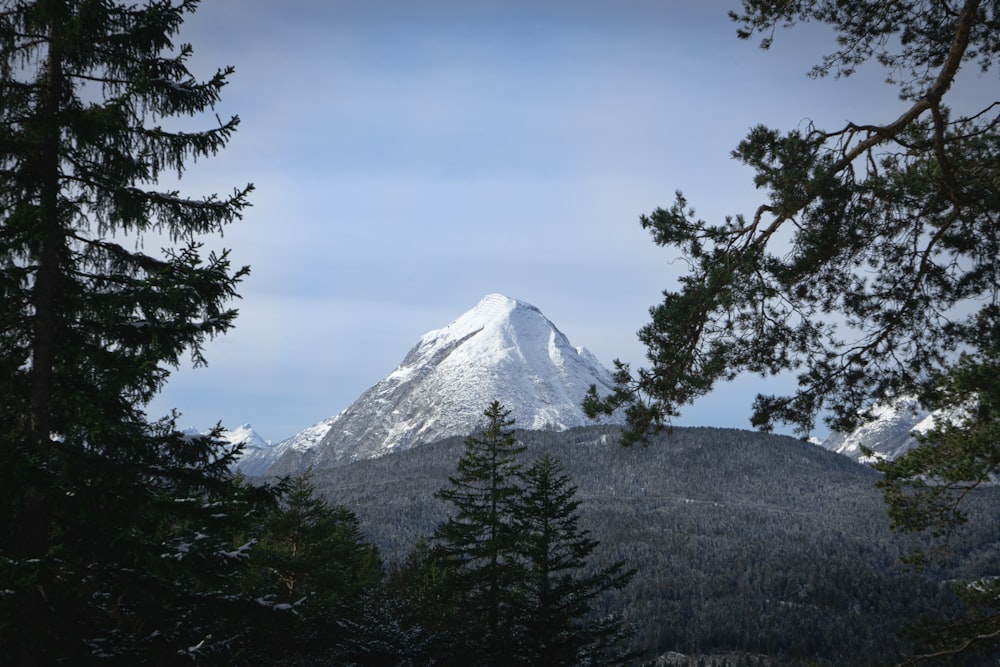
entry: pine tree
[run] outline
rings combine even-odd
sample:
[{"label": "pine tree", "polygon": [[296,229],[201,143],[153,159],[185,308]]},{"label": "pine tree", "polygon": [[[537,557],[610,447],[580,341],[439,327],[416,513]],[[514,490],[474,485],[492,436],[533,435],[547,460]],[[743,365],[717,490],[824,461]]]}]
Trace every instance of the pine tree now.
[{"label": "pine tree", "polygon": [[[920,443],[895,460],[878,462],[873,466],[884,474],[876,483],[883,493],[894,528],[911,532],[929,532],[934,549],[923,549],[908,555],[905,560],[920,567],[931,565],[935,556],[946,554],[951,540],[969,518],[961,502],[979,487],[994,482],[1000,469],[1000,307],[985,307],[978,318],[978,348],[964,352],[955,364],[925,382],[922,402],[932,410],[937,409],[933,428],[918,437]],[[968,612],[964,618],[943,620],[927,619],[920,632],[928,657],[939,658],[971,650],[996,651],[1000,648],[1000,582],[987,567],[976,580],[957,583],[955,592],[966,603]]]},{"label": "pine tree", "polygon": [[[702,220],[679,191],[672,205],[639,218],[656,243],[682,253],[689,270],[651,311],[651,321],[638,333],[652,365],[635,371],[616,361],[616,392],[601,398],[593,387],[584,406],[591,415],[624,407],[630,426],[625,442],[634,442],[678,415],[681,407],[745,372],[767,376],[794,375],[797,385],[788,395],[758,395],[753,407],[752,425],[765,430],[784,422],[806,436],[821,416],[833,430],[848,431],[873,417],[873,406],[918,394],[927,407],[953,414],[966,410],[967,419],[934,432],[919,450],[894,465],[884,464],[886,499],[898,527],[921,529],[953,525],[957,500],[1000,468],[995,449],[996,412],[983,397],[997,393],[998,374],[982,372],[971,410],[968,392],[941,391],[971,367],[956,358],[960,351],[981,355],[993,344],[982,321],[996,321],[1000,282],[1000,100],[987,82],[997,67],[1000,4],[978,0],[887,2],[859,0],[744,0],[740,12],[730,12],[742,40],[760,36],[760,47],[768,49],[783,29],[812,21],[833,32],[836,46],[809,73],[815,77],[847,77],[864,65],[885,67],[888,99],[904,101],[903,113],[887,118],[854,119],[831,129],[805,123],[789,131],[755,126],[731,155],[755,171],[754,184],[768,196],[751,214],[729,216],[714,222]],[[998,643],[1000,628],[993,603],[986,621],[952,634],[943,653]]]},{"label": "pine tree", "polygon": [[[237,311],[225,307],[247,269],[232,269],[227,252],[203,254],[200,235],[215,234],[242,214],[251,185],[221,197],[190,198],[155,185],[164,174],[182,175],[187,160],[210,156],[225,146],[238,124],[236,116],[200,132],[167,128],[176,117],[195,116],[213,108],[232,68],[221,70],[204,82],[196,80],[185,66],[192,48],[172,41],[197,1],[152,1],[140,6],[103,0],[10,0],[0,12],[0,416],[0,663],[25,666],[64,663],[174,664],[181,655],[208,657],[227,653],[240,635],[234,588],[248,549],[231,543],[232,531],[257,504],[259,492],[234,485],[228,469],[234,455],[213,436],[185,436],[175,428],[176,414],[150,421],[143,409],[187,353],[200,365],[204,341],[231,328]],[[151,233],[173,244],[158,253],[142,252],[142,239]]]},{"label": "pine tree", "polygon": [[448,572],[444,580],[460,601],[458,618],[453,619],[455,631],[451,637],[458,664],[510,665],[515,601],[511,597],[523,575],[512,508],[520,493],[518,456],[525,450],[513,437],[511,413],[496,400],[484,411],[487,422],[481,433],[467,438],[465,451],[458,462],[456,474],[449,477],[449,485],[438,492],[437,497],[453,505],[455,512],[435,533],[436,554]]},{"label": "pine tree", "polygon": [[836,46],[809,72],[812,77],[848,77],[862,66],[886,68],[886,100],[906,103],[903,113],[889,118],[856,118],[830,129],[806,123],[788,132],[757,125],[731,155],[754,171],[754,184],[767,198],[754,211],[705,221],[679,191],[671,205],[639,218],[657,244],[683,254],[688,271],[651,311],[651,321],[638,332],[651,366],[634,370],[617,364],[617,391],[609,397],[590,396],[586,404],[592,414],[626,406],[632,441],[677,415],[682,407],[742,373],[794,377],[797,385],[788,395],[758,395],[753,407],[752,425],[766,429],[785,422],[806,436],[821,416],[833,429],[847,432],[870,416],[872,406],[916,393],[920,383],[952,361],[955,350],[976,346],[976,313],[1000,294],[1000,200],[998,196],[1000,103],[988,82],[996,73],[1000,9],[995,2],[968,0],[889,2],[858,0],[744,0],[740,12],[731,12],[740,39],[759,37],[765,49],[781,37],[780,32],[801,23],[819,23],[836,37]]},{"label": "pine tree", "polygon": [[622,561],[595,571],[588,571],[589,560],[600,543],[579,527],[578,502],[575,498],[576,490],[558,462],[548,454],[544,454],[524,474],[525,488],[513,511],[527,572],[521,584],[524,594],[520,600],[518,656],[527,665],[563,666],[624,664],[634,657],[616,647],[624,635],[620,619],[613,616],[592,619],[593,604],[602,594],[626,586],[634,574]]}]

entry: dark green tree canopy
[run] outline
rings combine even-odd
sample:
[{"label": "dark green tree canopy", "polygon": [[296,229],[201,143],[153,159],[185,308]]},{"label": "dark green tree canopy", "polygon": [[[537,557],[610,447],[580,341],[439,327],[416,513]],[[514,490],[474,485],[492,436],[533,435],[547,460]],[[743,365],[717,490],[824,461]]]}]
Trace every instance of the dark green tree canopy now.
[{"label": "dark green tree canopy", "polygon": [[[758,37],[767,49],[779,29],[805,22],[823,23],[835,32],[837,48],[812,69],[812,76],[847,76],[870,61],[884,67],[892,90],[910,106],[897,118],[857,119],[830,130],[812,126],[787,132],[756,126],[732,154],[755,171],[754,182],[768,200],[749,215],[738,214],[716,223],[701,220],[679,191],[673,205],[640,218],[657,244],[680,251],[690,269],[675,290],[667,290],[638,336],[647,348],[648,368],[633,369],[617,363],[617,391],[610,397],[590,396],[586,405],[591,414],[626,407],[634,438],[678,415],[681,407],[745,371],[766,376],[793,373],[798,387],[791,395],[759,395],[751,422],[764,430],[782,421],[807,434],[821,413],[832,427],[845,431],[858,422],[874,403],[911,393],[963,349],[975,345],[976,311],[996,300],[1000,281],[1000,96],[996,96],[996,59],[1000,50],[1000,5],[980,0],[888,2],[872,0],[800,2],[745,0],[741,12],[731,14],[743,39]],[[969,99],[982,99],[985,86],[988,101],[970,106]]]},{"label": "dark green tree canopy", "polygon": [[[963,353],[956,363],[929,379],[921,398],[926,406],[938,411],[933,429],[919,436],[920,444],[893,461],[879,461],[874,467],[884,474],[875,484],[882,490],[894,528],[909,531],[927,531],[936,539],[931,548],[916,551],[906,557],[908,562],[921,566],[935,564],[935,558],[947,554],[956,535],[969,518],[964,501],[982,485],[996,482],[1000,471],[1000,308],[989,306],[982,310],[977,321],[978,348]],[[923,630],[927,651],[914,659],[936,658],[976,650],[996,651],[1000,644],[1000,583],[991,567],[979,564],[976,579],[955,585],[957,594],[966,604],[968,612],[963,618],[929,624]]]},{"label": "dark green tree canopy", "polygon": [[[201,235],[218,233],[248,206],[249,185],[224,196],[190,197],[157,185],[159,178],[182,175],[187,161],[212,155],[227,144],[239,121],[212,116],[205,131],[177,130],[179,118],[200,117],[213,109],[231,70],[227,67],[201,82],[186,67],[193,48],[173,42],[184,19],[198,4],[191,0],[124,4],[110,0],[8,0],[0,7],[0,508],[0,663],[26,665],[65,663],[174,664],[179,656],[224,655],[242,631],[225,619],[238,618],[237,573],[248,546],[232,544],[232,535],[260,501],[258,490],[237,487],[228,470],[234,454],[213,437],[188,436],[176,430],[173,415],[151,423],[143,409],[186,354],[199,364],[204,341],[231,328],[236,312],[228,306],[246,269],[231,269],[227,253],[202,253]],[[172,246],[146,253],[142,243],[158,237]]]},{"label": "dark green tree canopy", "polygon": [[[896,118],[855,119],[831,130],[810,125],[788,132],[757,126],[734,150],[733,157],[754,170],[754,182],[767,198],[752,214],[732,216],[715,223],[700,220],[679,191],[673,205],[640,218],[657,244],[680,251],[690,270],[651,312],[651,322],[638,332],[651,365],[635,370],[617,362],[615,394],[600,398],[593,387],[584,406],[592,415],[625,407],[630,427],[625,443],[634,442],[679,414],[681,407],[745,371],[767,377],[794,374],[798,387],[788,395],[757,395],[751,422],[764,431],[784,422],[808,435],[820,414],[836,430],[847,431],[870,417],[872,406],[916,394],[925,407],[939,411],[940,423],[919,446],[895,462],[880,463],[882,489],[896,527],[945,535],[965,520],[958,503],[972,490],[999,472],[996,342],[1000,287],[1000,95],[996,66],[1000,53],[1000,3],[984,0],[821,0],[814,2],[744,0],[741,12],[731,13],[742,39],[760,38],[763,49],[771,45],[779,29],[810,21],[825,25],[836,36],[836,48],[811,70],[811,76],[850,76],[862,65],[883,67],[888,86],[907,106]],[[996,589],[985,571],[981,580],[968,582],[969,622],[940,624],[925,635],[937,657],[997,645]]]},{"label": "dark green tree canopy", "polygon": [[355,664],[349,656],[351,644],[364,644],[372,630],[366,620],[365,601],[378,591],[382,578],[382,564],[376,548],[364,541],[356,515],[345,507],[333,505],[316,494],[310,472],[289,480],[279,506],[264,516],[255,533],[257,537],[245,568],[244,588],[263,609],[254,626],[255,639],[238,658],[238,664],[266,666],[320,664]]},{"label": "dark green tree canopy", "polygon": [[518,556],[518,536],[512,510],[521,493],[519,456],[525,448],[514,438],[512,412],[494,400],[484,411],[485,422],[481,432],[466,438],[466,448],[446,486],[435,495],[454,507],[454,512],[434,533],[434,549],[449,573],[446,582],[461,604],[455,611],[462,617],[462,621],[454,620],[454,639],[465,653],[456,664],[508,665],[514,647],[511,617],[515,609],[516,584],[523,578],[523,568]]},{"label": "dark green tree canopy", "polygon": [[524,472],[524,490],[514,510],[520,541],[520,547],[526,566],[518,602],[520,631],[518,653],[524,664],[555,666],[629,664],[637,657],[619,649],[619,645],[624,635],[621,618],[614,614],[594,619],[591,611],[600,596],[611,590],[624,588],[635,573],[620,560],[600,569],[590,566],[591,557],[601,543],[579,526],[577,490],[560,462],[546,452]]}]

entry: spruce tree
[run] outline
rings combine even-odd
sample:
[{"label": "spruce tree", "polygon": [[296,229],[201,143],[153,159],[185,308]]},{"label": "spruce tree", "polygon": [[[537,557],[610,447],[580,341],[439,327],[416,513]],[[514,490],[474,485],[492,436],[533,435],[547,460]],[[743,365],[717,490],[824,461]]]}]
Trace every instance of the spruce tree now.
[{"label": "spruce tree", "polygon": [[525,450],[513,437],[511,413],[496,400],[483,412],[487,420],[482,432],[466,439],[464,452],[457,464],[457,473],[449,478],[449,485],[435,495],[454,506],[454,513],[435,533],[436,554],[446,568],[447,574],[444,580],[460,602],[454,609],[460,615],[452,620],[455,631],[451,638],[457,665],[510,665],[513,640],[516,584],[523,578],[522,563],[518,555],[518,540],[512,509],[520,493],[518,456]]},{"label": "spruce tree", "polygon": [[595,570],[589,560],[599,543],[578,525],[576,490],[557,462],[546,454],[525,471],[520,460],[526,448],[513,438],[511,413],[495,400],[485,411],[487,422],[481,433],[468,437],[455,474],[436,496],[454,505],[454,513],[436,530],[431,546],[415,550],[395,578],[414,617],[414,624],[422,624],[425,644],[439,664],[508,666],[533,665],[624,664],[634,657],[619,648],[624,634],[619,617],[595,617],[593,608],[602,595],[626,585],[632,576],[621,561]]},{"label": "spruce tree", "polygon": [[546,453],[524,472],[525,490],[512,510],[527,571],[520,585],[524,594],[519,599],[519,637],[517,653],[521,664],[557,666],[625,664],[633,657],[617,647],[624,635],[621,619],[614,616],[592,617],[594,603],[602,594],[625,587],[635,573],[621,561],[597,570],[590,568],[590,560],[599,542],[589,536],[589,532],[579,527],[578,502],[575,489],[559,462]]},{"label": "spruce tree", "polygon": [[[156,185],[163,175],[181,176],[187,161],[217,153],[233,135],[239,119],[218,120],[202,131],[171,129],[172,121],[212,110],[232,69],[223,69],[201,82],[186,67],[193,48],[172,41],[198,2],[154,0],[139,6],[104,0],[9,0],[0,11],[0,434],[0,664],[29,666],[51,664],[174,664],[180,657],[224,656],[240,638],[235,585],[248,548],[231,543],[231,533],[257,503],[257,492],[234,485],[228,470],[234,454],[212,436],[188,436],[177,431],[174,414],[151,420],[143,410],[186,354],[200,365],[204,341],[231,328],[236,312],[226,306],[247,269],[233,269],[226,252],[204,254],[201,240],[241,216],[251,185],[221,196],[190,197]],[[159,252],[144,251],[143,238],[170,243]]]}]

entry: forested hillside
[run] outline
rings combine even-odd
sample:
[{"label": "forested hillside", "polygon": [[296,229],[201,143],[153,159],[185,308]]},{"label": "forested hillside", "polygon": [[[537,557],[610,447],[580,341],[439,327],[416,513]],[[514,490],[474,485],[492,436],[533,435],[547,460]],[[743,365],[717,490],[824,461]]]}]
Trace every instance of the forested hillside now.
[{"label": "forested hillside", "polygon": [[[996,521],[997,489],[983,489],[969,504],[974,515],[967,532],[954,535],[949,563],[920,573],[907,571],[897,560],[918,543],[889,529],[884,502],[873,486],[878,474],[843,457],[791,438],[741,431],[705,428],[678,429],[650,447],[625,449],[617,445],[617,427],[588,427],[562,432],[517,432],[530,460],[547,451],[559,458],[577,485],[583,521],[602,543],[595,555],[596,565],[622,558],[639,571],[630,587],[606,602],[607,609],[621,608],[636,627],[635,646],[651,657],[673,650],[692,656],[735,651],[779,660],[775,664],[890,664],[911,646],[902,629],[926,613],[955,605],[947,580],[971,572],[1000,571],[1000,522]],[[445,516],[445,506],[432,495],[444,484],[462,450],[462,439],[455,438],[381,458],[314,472],[314,483],[330,500],[351,508],[388,563],[401,561],[418,538],[428,536]]]}]

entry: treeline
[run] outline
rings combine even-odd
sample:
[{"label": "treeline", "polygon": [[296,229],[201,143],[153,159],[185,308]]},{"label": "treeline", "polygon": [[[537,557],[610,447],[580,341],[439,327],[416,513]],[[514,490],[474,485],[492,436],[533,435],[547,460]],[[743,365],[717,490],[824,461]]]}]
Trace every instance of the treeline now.
[{"label": "treeline", "polygon": [[[582,525],[602,544],[593,556],[593,567],[605,567],[622,560],[638,572],[629,586],[604,594],[594,613],[620,610],[634,632],[628,647],[649,659],[673,651],[692,657],[734,653],[782,664],[893,664],[919,644],[907,631],[924,616],[962,612],[948,581],[971,571],[1000,571],[1000,522],[996,522],[997,489],[982,489],[968,506],[978,517],[950,540],[949,558],[919,573],[901,566],[899,558],[912,550],[929,546],[922,539],[890,531],[883,501],[873,486],[878,474],[849,460],[795,439],[743,431],[705,428],[676,430],[645,448],[621,448],[615,427],[590,427],[563,432],[516,432],[527,463],[547,454],[559,459],[576,486]],[[377,459],[318,471],[313,476],[318,489],[328,498],[357,512],[361,527],[390,564],[402,561],[417,542],[448,516],[448,505],[434,496],[463,452],[463,439],[455,438]]]}]

